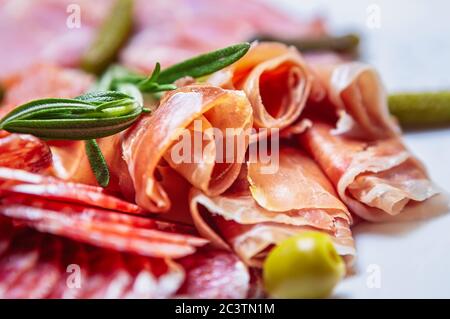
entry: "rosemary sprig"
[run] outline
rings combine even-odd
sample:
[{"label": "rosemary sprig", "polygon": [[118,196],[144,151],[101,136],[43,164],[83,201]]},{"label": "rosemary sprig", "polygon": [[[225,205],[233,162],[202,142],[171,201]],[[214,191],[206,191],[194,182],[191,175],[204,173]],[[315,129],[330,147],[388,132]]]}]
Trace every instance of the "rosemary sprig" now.
[{"label": "rosemary sprig", "polygon": [[142,113],[143,106],[136,103],[135,99],[123,93],[117,92],[101,92],[87,94],[74,99],[46,99],[33,101],[20,106],[5,116],[0,122],[0,128],[10,132],[30,134],[40,138],[70,140],[82,140],[99,138],[115,134],[131,126]]},{"label": "rosemary sprig", "polygon": [[174,65],[161,71],[160,64],[157,62],[151,75],[147,77],[132,72],[123,67],[115,65],[111,66],[105,73],[97,84],[97,89],[106,90],[116,90],[120,85],[127,84],[132,84],[139,88],[142,93],[154,93],[176,89],[176,86],[172,83],[179,79],[187,76],[197,78],[211,74],[228,66],[240,59],[250,48],[250,43],[241,43],[200,55]]},{"label": "rosemary sprig", "polygon": [[88,159],[92,170],[94,174],[99,185],[103,187],[107,187],[109,183],[110,177],[109,170],[107,164],[101,151],[95,139],[85,140],[85,148]]},{"label": "rosemary sprig", "polygon": [[51,98],[32,101],[17,107],[0,121],[0,129],[15,133],[23,133],[46,139],[79,140],[85,140],[86,152],[91,167],[98,182],[103,188],[109,184],[109,171],[105,160],[95,139],[113,135],[128,128],[144,113],[150,113],[144,106],[142,93],[156,94],[160,92],[176,89],[173,82],[180,78],[187,76],[196,78],[213,73],[235,62],[247,52],[250,46],[247,42],[204,54],[182,62],[162,71],[158,62],[151,75],[147,77],[136,74],[120,66],[112,66],[103,76],[91,92],[72,99]]}]

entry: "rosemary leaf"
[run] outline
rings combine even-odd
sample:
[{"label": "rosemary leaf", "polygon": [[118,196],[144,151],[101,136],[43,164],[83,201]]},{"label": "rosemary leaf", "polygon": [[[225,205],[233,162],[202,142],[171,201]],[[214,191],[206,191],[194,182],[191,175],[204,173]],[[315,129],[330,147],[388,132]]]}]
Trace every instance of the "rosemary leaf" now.
[{"label": "rosemary leaf", "polygon": [[109,185],[110,177],[109,170],[107,164],[101,151],[95,139],[85,140],[85,148],[86,152],[91,168],[98,183],[102,187],[106,187]]},{"label": "rosemary leaf", "polygon": [[163,84],[169,84],[181,78],[188,76],[196,78],[213,73],[231,64],[238,60],[247,53],[250,47],[250,43],[241,43],[221,49],[197,56],[174,65],[160,72],[158,79],[158,83]]}]

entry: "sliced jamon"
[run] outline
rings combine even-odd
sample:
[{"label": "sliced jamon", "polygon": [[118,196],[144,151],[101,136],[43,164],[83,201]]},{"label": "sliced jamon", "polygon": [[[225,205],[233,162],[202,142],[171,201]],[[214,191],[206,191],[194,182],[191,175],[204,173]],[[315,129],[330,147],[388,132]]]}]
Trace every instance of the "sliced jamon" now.
[{"label": "sliced jamon", "polygon": [[186,279],[178,294],[183,297],[202,299],[209,298],[207,299],[219,298],[242,299],[248,296],[250,285],[250,276],[247,268],[243,262],[235,255],[226,250],[202,250],[191,256],[183,258],[179,262],[186,271]]},{"label": "sliced jamon", "polygon": [[350,265],[354,254],[354,245],[350,229],[352,220],[346,207],[337,197],[332,186],[316,164],[301,151],[288,147],[280,148],[278,167],[276,171],[271,170],[270,177],[265,173],[271,164],[264,164],[260,162],[249,163],[247,169],[242,169],[241,174],[231,188],[221,195],[217,196],[208,196],[197,190],[191,190],[191,212],[195,223],[200,233],[217,246],[223,248],[231,247],[248,265],[260,267],[269,249],[282,240],[305,230],[316,230],[325,232],[331,235],[340,254],[347,257]]},{"label": "sliced jamon", "polygon": [[294,122],[300,115],[308,98],[313,82],[313,77],[300,54],[295,48],[276,43],[262,43],[254,43],[254,44],[244,57],[229,67],[210,76],[208,80],[211,84],[243,90],[249,99],[253,108],[255,126],[262,128],[285,128]]},{"label": "sliced jamon", "polygon": [[58,238],[51,236],[44,236],[41,243],[40,247],[38,247],[39,257],[35,265],[16,280],[3,295],[4,298],[13,299],[19,299],[30,298],[34,299],[39,298],[43,298],[49,294],[61,279],[60,274],[61,267],[60,265],[63,247],[61,242]]},{"label": "sliced jamon", "polygon": [[207,241],[198,237],[159,230],[159,224],[150,220],[135,216],[129,216],[106,210],[59,202],[54,202],[37,197],[16,195],[4,196],[0,201],[0,214],[12,218],[40,231],[63,236],[102,247],[156,257],[171,257],[175,258],[185,256],[194,252],[196,247],[205,245]]},{"label": "sliced jamon", "polygon": [[38,172],[46,169],[51,165],[52,157],[49,147],[45,142],[33,136],[20,134],[10,134],[0,138],[0,167],[6,167],[25,170],[31,172]]},{"label": "sliced jamon", "polygon": [[336,187],[340,197],[349,207],[353,213],[367,220],[374,221],[380,221],[391,220],[395,217],[401,219],[414,219],[434,215],[448,210],[448,201],[440,189],[431,182],[423,166],[405,147],[400,139],[396,137],[369,142],[339,135],[333,134],[333,126],[319,122],[314,122],[311,128],[299,137],[300,142],[315,159]]},{"label": "sliced jamon", "polygon": [[319,80],[327,91],[324,97],[333,111],[339,116],[339,120],[336,125],[335,133],[340,134],[344,134],[367,139],[389,138],[398,135],[400,131],[398,126],[389,113],[387,106],[387,95],[383,85],[377,72],[371,66],[358,62],[349,62],[351,63],[329,64],[314,64],[313,68]]},{"label": "sliced jamon", "polygon": [[[171,204],[167,193],[158,179],[158,165],[165,161],[175,170],[192,184],[208,194],[217,194],[222,192],[231,185],[239,172],[240,166],[244,159],[248,143],[246,136],[246,130],[252,127],[252,109],[243,92],[226,90],[208,85],[194,85],[185,87],[172,91],[163,98],[159,107],[151,116],[143,118],[126,132],[122,146],[123,156],[128,166],[136,196],[136,201],[138,205],[153,212],[168,212]],[[227,141],[231,140],[234,144],[234,148],[230,151],[225,151]],[[212,134],[218,131],[222,134]]]},{"label": "sliced jamon", "polygon": [[4,193],[32,195],[48,199],[70,203],[75,203],[128,213],[137,214],[142,214],[143,212],[138,206],[107,194],[102,188],[98,187],[75,183],[64,182],[60,180],[50,177],[31,173],[20,170],[5,168],[0,167],[0,192]]}]

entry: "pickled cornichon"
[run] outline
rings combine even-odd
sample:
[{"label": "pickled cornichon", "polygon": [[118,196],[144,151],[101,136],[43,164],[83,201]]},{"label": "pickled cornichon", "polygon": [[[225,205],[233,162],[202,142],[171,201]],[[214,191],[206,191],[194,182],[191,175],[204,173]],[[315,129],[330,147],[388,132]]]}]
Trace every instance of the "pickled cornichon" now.
[{"label": "pickled cornichon", "polygon": [[450,91],[441,91],[439,92],[413,93],[407,93],[393,94],[389,96],[389,110],[399,121],[403,127],[426,127],[450,125]]},{"label": "pickled cornichon", "polygon": [[133,20],[133,0],[116,0],[108,16],[101,26],[94,41],[89,48],[81,58],[81,68],[88,72],[99,74],[107,68],[115,59],[119,50],[127,40],[132,30]]},{"label": "pickled cornichon", "polygon": [[345,263],[336,251],[330,236],[321,232],[308,231],[288,239],[282,242],[271,251],[265,261],[263,268],[263,276],[265,289],[269,296],[275,298],[324,298],[330,295],[338,282],[342,279],[345,274]]}]

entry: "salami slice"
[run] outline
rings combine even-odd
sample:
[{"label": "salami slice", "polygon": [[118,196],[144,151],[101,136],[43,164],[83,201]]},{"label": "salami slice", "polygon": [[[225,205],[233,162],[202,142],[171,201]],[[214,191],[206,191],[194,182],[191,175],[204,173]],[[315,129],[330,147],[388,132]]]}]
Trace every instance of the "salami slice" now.
[{"label": "salami slice", "polygon": [[6,216],[22,222],[40,231],[63,236],[102,247],[156,257],[170,257],[174,258],[186,256],[194,252],[195,248],[206,244],[207,240],[189,235],[167,232],[158,229],[157,224],[151,220],[129,215],[129,216],[101,209],[86,207],[79,205],[50,201],[36,197],[15,195],[5,197],[1,200],[0,213]]},{"label": "salami slice", "polygon": [[127,213],[140,214],[144,212],[138,206],[110,195],[106,194],[102,188],[98,187],[75,183],[69,183],[51,177],[30,173],[20,170],[5,168],[0,168],[0,191],[22,194],[34,195],[48,199],[72,203],[77,203],[89,206],[100,207],[111,210],[119,211]]},{"label": "salami slice", "polygon": [[6,167],[25,170],[31,172],[39,172],[49,167],[52,161],[51,152],[47,144],[43,141],[33,136],[20,134],[10,134],[0,138],[0,167]]},{"label": "salami slice", "polygon": [[191,298],[229,298],[233,299],[246,298],[249,291],[250,280],[250,276],[246,266],[235,254],[221,250],[205,250],[180,260],[180,264],[186,269],[186,280],[178,293],[183,296],[187,296]]}]

